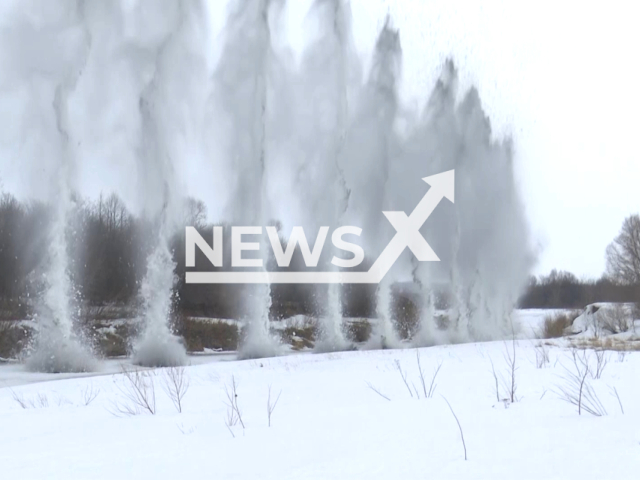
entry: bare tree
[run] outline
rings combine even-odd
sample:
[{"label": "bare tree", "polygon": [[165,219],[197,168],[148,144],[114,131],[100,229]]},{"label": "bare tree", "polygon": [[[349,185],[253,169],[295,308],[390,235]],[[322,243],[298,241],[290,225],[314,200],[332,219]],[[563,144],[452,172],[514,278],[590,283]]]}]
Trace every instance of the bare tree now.
[{"label": "bare tree", "polygon": [[391,401],[391,399],[379,391],[378,389],[368,382],[367,381],[367,386],[372,390],[383,398],[389,401]]},{"label": "bare tree", "polygon": [[563,400],[577,407],[579,416],[584,411],[595,416],[602,416],[607,414],[606,410],[595,391],[588,380],[590,373],[589,358],[585,349],[579,354],[577,348],[572,348],[572,360],[574,371],[563,365],[565,372],[563,376],[566,384],[558,386],[557,395]]},{"label": "bare tree", "polygon": [[402,368],[400,361],[397,358],[394,362],[397,369],[405,385],[409,392],[411,397],[413,398],[414,396],[410,386],[409,385],[407,379],[407,374]]},{"label": "bare tree", "polygon": [[270,428],[271,424],[271,418],[274,411],[278,403],[280,396],[282,392],[280,391],[275,401],[272,401],[271,390],[271,385],[269,385],[268,390],[267,408],[268,420],[268,425]]},{"label": "bare tree", "polygon": [[[517,364],[516,341],[514,335],[511,342],[511,349],[505,341],[505,351],[503,355],[507,367],[505,370],[505,375],[496,371],[494,364],[491,358],[489,358],[492,370],[492,374],[494,379],[496,399],[504,402],[506,407],[508,403],[515,403],[518,399],[516,394],[517,390],[517,385],[516,372],[518,369]],[[504,390],[506,398],[502,399],[500,397],[501,390]]]},{"label": "bare tree", "polygon": [[458,426],[464,451],[464,456],[465,462],[467,459],[467,453],[466,444],[462,428],[458,418],[449,402],[446,398],[447,397],[442,396],[443,400],[444,399],[448,406],[452,414],[453,415]]},{"label": "bare tree", "polygon": [[640,284],[640,215],[635,214],[626,218],[623,223],[621,231],[611,244],[606,248],[606,267],[608,276],[621,283],[628,284]]},{"label": "bare tree", "polygon": [[[426,385],[424,379],[424,375],[423,377],[421,366],[420,369],[420,377],[424,392],[426,398],[432,398],[438,385],[435,382],[443,363],[441,361],[435,370],[430,383],[428,391],[426,389]],[[420,366],[419,357],[418,359],[418,363]]]},{"label": "bare tree", "polygon": [[509,373],[509,377],[507,383],[507,389],[510,402],[513,403],[516,401],[516,389],[517,391],[516,372],[517,368],[516,363],[516,346],[515,335],[512,339],[512,347],[511,351],[505,344],[505,360],[508,366]]},{"label": "bare tree", "polygon": [[492,374],[494,379],[495,385],[495,390],[496,398],[497,402],[500,402],[500,385],[502,381],[502,379],[498,374],[495,369],[494,363],[493,362],[491,358],[489,358],[491,364],[492,370]]},{"label": "bare tree", "polygon": [[427,391],[426,383],[424,375],[421,364],[419,350],[416,350],[416,356],[420,380],[423,390],[424,398],[432,398],[434,393],[437,386],[438,385],[434,383],[442,366],[442,362],[439,363],[432,377],[430,385]]},{"label": "bare tree", "polygon": [[549,352],[545,345],[542,342],[535,347],[536,360],[536,364],[537,368],[542,368],[546,366],[546,365],[550,363]]},{"label": "bare tree", "polygon": [[115,384],[123,397],[123,401],[117,401],[113,403],[113,409],[111,413],[117,416],[126,415],[137,415],[144,411],[148,412],[155,416],[156,410],[156,404],[155,385],[153,377],[154,373],[137,369],[129,370],[123,367],[122,370],[124,381],[123,385]]},{"label": "bare tree", "polygon": [[163,388],[173,403],[178,412],[182,414],[182,401],[188,390],[189,386],[189,380],[184,367],[170,367],[165,369],[163,379]]},{"label": "bare tree", "polygon": [[11,390],[13,400],[20,405],[22,409],[33,408],[45,408],[49,407],[49,400],[46,394],[39,393],[33,398],[25,398],[24,395],[14,392],[16,391]]},{"label": "bare tree", "polygon": [[38,393],[36,397],[36,405],[40,408],[45,408],[49,407],[49,400],[46,394],[40,393]]},{"label": "bare tree", "polygon": [[87,406],[91,404],[97,397],[100,393],[100,389],[95,387],[91,384],[82,389],[82,400],[84,405]]},{"label": "bare tree", "polygon": [[11,391],[13,400],[20,405],[21,408],[26,409],[30,407],[33,407],[33,402],[27,399],[25,399],[24,395],[16,392],[12,390],[9,391]]},{"label": "bare tree", "polygon": [[624,411],[623,405],[617,390],[614,385],[614,387],[609,387],[612,393],[616,398],[620,407],[622,414],[624,415],[625,412]]},{"label": "bare tree", "polygon": [[595,368],[590,368],[590,375],[592,379],[600,379],[603,372],[608,363],[609,359],[606,351],[601,349],[601,350],[594,350],[596,364]]},{"label": "bare tree", "polygon": [[242,426],[243,430],[246,428],[243,420],[241,411],[239,407],[238,401],[237,384],[234,376],[232,376],[231,384],[224,387],[227,400],[226,404],[228,409],[225,422],[234,437],[233,433],[230,428],[238,423]]}]

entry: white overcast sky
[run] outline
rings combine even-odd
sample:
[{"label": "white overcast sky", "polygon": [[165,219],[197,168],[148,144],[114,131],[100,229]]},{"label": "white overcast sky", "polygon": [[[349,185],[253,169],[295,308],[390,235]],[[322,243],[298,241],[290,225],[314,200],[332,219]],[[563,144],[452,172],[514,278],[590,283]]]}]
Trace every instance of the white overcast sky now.
[{"label": "white overcast sky", "polygon": [[[572,271],[579,276],[600,276],[605,268],[604,250],[618,232],[625,216],[640,211],[640,155],[638,144],[640,101],[640,71],[637,60],[640,36],[633,2],[615,0],[604,2],[551,1],[383,0],[351,0],[355,40],[364,57],[370,54],[376,34],[388,12],[400,31],[404,57],[403,100],[418,105],[423,103],[440,70],[443,59],[450,55],[457,62],[464,85],[477,85],[497,136],[514,136],[519,179],[535,241],[542,251],[536,273],[546,273],[555,268]],[[292,45],[304,45],[305,33],[302,21],[312,0],[290,1],[289,34]],[[223,7],[213,6],[213,16]]]},{"label": "white overcast sky", "polygon": [[[437,77],[444,59],[450,56],[456,61],[464,86],[476,85],[497,136],[511,135],[515,141],[517,172],[535,242],[542,249],[536,273],[546,273],[555,268],[572,271],[580,276],[596,277],[604,271],[604,249],[618,232],[624,217],[640,211],[640,155],[637,144],[640,106],[640,73],[637,59],[640,36],[633,2],[612,0],[606,2],[540,1],[535,2],[446,0],[352,0],[355,40],[364,60],[370,55],[376,35],[388,11],[400,32],[404,54],[402,97],[407,104],[417,106],[424,102]],[[291,45],[299,51],[308,36],[302,22],[312,0],[288,0],[288,35]],[[188,178],[190,194],[206,199],[212,198],[211,165],[190,165]],[[5,189],[20,193],[20,163],[5,158],[0,161],[0,182]],[[122,180],[112,172],[84,172],[86,177],[82,183],[89,194],[110,187]],[[225,0],[210,0],[213,39],[224,23]]]}]

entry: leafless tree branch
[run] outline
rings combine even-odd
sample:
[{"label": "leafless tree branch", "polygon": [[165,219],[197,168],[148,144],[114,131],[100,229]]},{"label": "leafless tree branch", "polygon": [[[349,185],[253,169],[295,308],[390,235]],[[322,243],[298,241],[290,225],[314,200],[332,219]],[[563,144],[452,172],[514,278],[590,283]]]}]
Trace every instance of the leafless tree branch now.
[{"label": "leafless tree branch", "polygon": [[244,431],[245,427],[238,401],[237,384],[234,376],[232,376],[231,384],[224,387],[227,400],[226,404],[228,408],[226,422],[228,428],[235,426],[239,422]]},{"label": "leafless tree branch", "polygon": [[412,398],[414,397],[413,393],[409,385],[407,379],[407,374],[403,370],[400,362],[397,358],[394,362],[397,369],[404,383]]},{"label": "leafless tree branch", "polygon": [[459,428],[461,438],[464,450],[464,454],[465,462],[467,459],[467,452],[466,445],[462,428],[458,418],[448,400],[443,396],[441,397],[444,399],[448,406],[456,421]]},{"label": "leafless tree branch", "polygon": [[267,408],[268,420],[268,424],[269,428],[271,425],[271,421],[272,415],[277,405],[282,392],[280,391],[278,394],[277,398],[272,403],[271,392],[271,385],[269,385],[268,390]]},{"label": "leafless tree branch", "polygon": [[113,403],[113,409],[111,413],[115,415],[126,415],[133,416],[145,411],[155,416],[156,411],[156,399],[154,378],[155,374],[150,371],[144,371],[136,368],[132,370],[122,367],[122,373],[124,381],[122,385],[116,383],[116,386],[122,395],[124,401],[117,401]]},{"label": "leafless tree branch", "polygon": [[187,374],[185,368],[180,366],[181,367],[170,367],[164,370],[163,377],[163,387],[178,412],[182,414],[183,406],[183,399],[189,388],[189,379]]},{"label": "leafless tree branch", "polygon": [[82,389],[82,400],[84,405],[87,406],[91,404],[97,397],[100,393],[100,389],[95,387],[91,384]]},{"label": "leafless tree branch", "polygon": [[389,401],[391,401],[391,399],[385,395],[383,394],[376,388],[371,384],[368,382],[367,381],[367,386],[372,390],[383,398]]}]

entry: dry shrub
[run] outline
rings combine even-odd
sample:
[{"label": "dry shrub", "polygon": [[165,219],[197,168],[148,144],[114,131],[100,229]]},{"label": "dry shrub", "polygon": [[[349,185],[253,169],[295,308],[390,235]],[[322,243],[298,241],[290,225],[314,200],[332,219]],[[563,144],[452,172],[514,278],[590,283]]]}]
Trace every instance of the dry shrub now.
[{"label": "dry shrub", "polygon": [[296,326],[290,325],[284,328],[280,333],[283,342],[289,344],[293,345],[295,349],[310,348],[314,347],[317,336],[317,327],[311,319],[307,319],[302,325]]},{"label": "dry shrub", "polygon": [[616,304],[616,305],[600,309],[598,312],[598,319],[601,327],[606,333],[615,334],[623,333],[633,329],[634,323],[630,312],[626,310],[624,306],[620,304]]},{"label": "dry shrub", "polygon": [[397,295],[394,299],[392,308],[393,312],[392,314],[395,319],[397,331],[401,339],[408,339],[412,337],[418,328],[419,324],[420,311],[417,305],[409,298],[405,296]]},{"label": "dry shrub", "polygon": [[146,411],[152,415],[156,415],[156,401],[155,384],[154,380],[156,373],[155,371],[146,371],[136,368],[130,370],[123,366],[122,369],[122,382],[115,384],[121,394],[117,400],[112,401],[112,408],[108,411],[116,416],[129,416],[138,415]]},{"label": "dry shrub", "polygon": [[184,338],[188,351],[193,352],[203,351],[205,348],[217,350],[232,351],[237,349],[239,338],[239,329],[237,325],[222,321],[216,321],[186,317],[180,319],[178,327],[179,334]]},{"label": "dry shrub", "polygon": [[135,335],[135,328],[129,324],[121,324],[115,326],[114,331],[107,331],[98,337],[97,347],[99,352],[106,357],[115,357],[126,356],[128,353],[129,347],[131,340]]},{"label": "dry shrub", "polygon": [[0,320],[0,358],[11,359],[18,358],[23,349],[28,345],[33,335],[33,329],[25,325],[10,321]]},{"label": "dry shrub", "polygon": [[113,325],[112,321],[102,320],[96,320],[89,323],[90,338],[93,340],[94,347],[97,353],[105,358],[126,356],[129,352],[129,346],[132,340],[137,334],[137,328],[134,322],[127,321]]},{"label": "dry shrub", "polygon": [[[205,319],[201,319],[184,316],[178,316],[175,321],[177,334],[183,337],[188,352],[202,352],[205,348],[216,350],[233,351],[237,349],[239,333],[237,325],[228,322]],[[123,322],[111,327],[112,321],[92,321],[91,329],[96,348],[101,355],[107,357],[117,357],[127,355],[132,338],[137,337],[139,325],[134,322]]]},{"label": "dry shrub", "polygon": [[562,365],[565,372],[562,377],[566,383],[557,386],[556,392],[561,399],[577,407],[579,416],[584,411],[595,416],[602,416],[607,415],[606,409],[601,402],[596,392],[591,385],[587,377],[591,376],[592,379],[598,378],[603,367],[599,358],[597,364],[598,373],[594,372],[590,365],[589,356],[586,350],[578,350],[574,348],[572,351],[572,362],[573,368]]},{"label": "dry shrub", "polygon": [[575,319],[579,316],[581,312],[576,310],[571,312],[562,312],[546,316],[544,321],[543,330],[543,338],[558,338],[563,336],[566,328],[570,327]]},{"label": "dry shrub", "polygon": [[571,341],[572,346],[582,349],[607,350],[621,352],[636,351],[640,351],[640,341],[624,340],[608,337],[606,338],[583,338],[575,339]]},{"label": "dry shrub", "polygon": [[184,367],[169,367],[163,371],[163,387],[178,412],[182,414],[183,408],[183,400],[189,388],[190,384],[189,376],[188,376]]},{"label": "dry shrub", "polygon": [[282,392],[283,391],[280,391],[274,401],[272,398],[271,391],[272,389],[270,384],[268,388],[267,408],[268,426],[271,427],[271,423],[272,415],[276,408],[280,397]]},{"label": "dry shrub", "polygon": [[11,390],[13,400],[20,405],[20,407],[24,409],[31,408],[48,408],[50,404],[49,399],[46,394],[40,393],[33,397],[26,397],[21,393],[13,392],[15,391]]},{"label": "dry shrub", "polygon": [[363,343],[369,340],[372,331],[372,327],[369,321],[365,319],[360,319],[356,320],[349,320],[346,331],[348,339],[353,342],[358,343]]},{"label": "dry shrub", "polygon": [[536,367],[540,369],[546,367],[550,362],[549,351],[545,345],[541,343],[536,346],[535,345],[536,363]]},{"label": "dry shrub", "polygon": [[105,334],[98,339],[98,350],[101,355],[105,357],[118,357],[127,355],[128,346],[127,339],[107,331]]},{"label": "dry shrub", "polygon": [[79,318],[85,324],[105,322],[109,322],[117,320],[136,317],[136,305],[115,304],[103,305],[85,305],[80,308]]},{"label": "dry shrub", "polygon": [[245,425],[243,419],[241,410],[238,401],[238,396],[237,383],[234,376],[233,376],[230,384],[224,386],[225,393],[227,401],[224,403],[227,407],[227,413],[225,419],[225,424],[233,437],[235,438],[232,428],[239,423],[244,431]]}]

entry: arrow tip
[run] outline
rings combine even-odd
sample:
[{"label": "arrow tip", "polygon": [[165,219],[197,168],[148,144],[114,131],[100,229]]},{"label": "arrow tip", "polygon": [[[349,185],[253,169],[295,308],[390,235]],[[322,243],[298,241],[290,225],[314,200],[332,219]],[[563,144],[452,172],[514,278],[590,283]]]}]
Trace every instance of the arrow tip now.
[{"label": "arrow tip", "polygon": [[425,177],[422,180],[429,184],[432,188],[436,188],[442,192],[443,196],[450,200],[453,204],[454,200],[455,183],[454,170],[450,170],[445,172],[431,176]]}]

